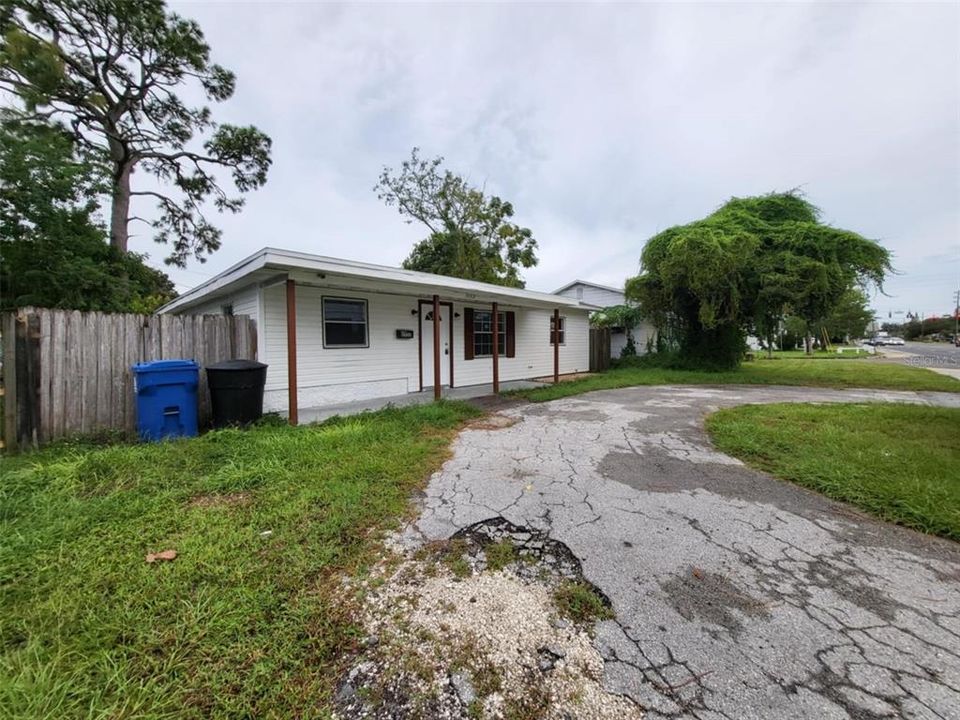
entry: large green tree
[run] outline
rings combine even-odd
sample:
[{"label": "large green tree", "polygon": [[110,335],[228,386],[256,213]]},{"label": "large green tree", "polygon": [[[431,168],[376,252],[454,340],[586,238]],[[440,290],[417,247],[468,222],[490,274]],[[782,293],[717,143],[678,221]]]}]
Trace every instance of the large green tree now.
[{"label": "large green tree", "polygon": [[[244,199],[228,194],[221,182],[229,176],[240,194],[264,185],[270,161],[270,139],[256,128],[215,123],[207,105],[191,106],[176,93],[191,83],[211,101],[222,102],[233,95],[236,80],[232,72],[210,61],[210,50],[197,23],[167,11],[163,0],[9,0],[0,5],[0,86],[21,99],[21,117],[62,123],[76,144],[99,156],[108,168],[110,207],[109,235],[112,246],[122,253],[128,249],[129,222],[143,219],[131,213],[132,198],[143,197],[156,201],[157,213],[145,221],[154,227],[156,241],[170,244],[168,262],[183,266],[191,255],[202,261],[220,246],[221,233],[203,214],[209,200],[218,211],[239,212]],[[154,181],[131,184],[135,169]]]},{"label": "large green tree", "polygon": [[736,366],[742,357],[746,333],[753,331],[768,337],[787,312],[805,321],[809,333],[820,327],[850,288],[872,284],[881,285],[890,267],[890,254],[877,243],[852,232],[821,223],[819,210],[794,191],[747,198],[733,198],[705,219],[668,229],[650,239],[642,252],[642,274],[627,281],[627,297],[636,300],[660,327],[669,327],[679,340],[681,360],[695,366],[725,368]]},{"label": "large green tree", "polygon": [[429,237],[418,243],[403,264],[404,268],[516,287],[524,287],[519,269],[535,266],[537,243],[530,230],[511,222],[515,210],[511,204],[495,196],[489,197],[481,190],[474,188],[462,177],[442,168],[443,158],[425,160],[420,157],[418,148],[414,148],[409,159],[403,162],[398,171],[385,167],[375,188],[379,198],[389,206],[394,207],[410,222],[421,222],[430,232]]},{"label": "large green tree", "polygon": [[142,255],[122,252],[108,245],[105,231],[96,216],[105,181],[101,166],[78,150],[67,133],[47,124],[24,124],[7,119],[0,124],[0,308],[7,309],[28,305],[86,310],[147,312],[176,295],[167,275],[146,265]]}]

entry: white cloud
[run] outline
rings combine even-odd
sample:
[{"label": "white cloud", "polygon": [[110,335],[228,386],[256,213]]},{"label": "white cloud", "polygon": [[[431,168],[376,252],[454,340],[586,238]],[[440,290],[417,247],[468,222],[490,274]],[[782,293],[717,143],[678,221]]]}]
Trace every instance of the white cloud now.
[{"label": "white cloud", "polygon": [[[379,203],[371,189],[383,164],[397,165],[418,144],[426,155],[444,154],[449,166],[512,201],[541,244],[541,266],[526,272],[529,287],[550,290],[577,276],[617,285],[635,270],[643,241],[660,229],[704,216],[729,197],[801,186],[829,222],[884,240],[905,274],[892,279],[877,305],[947,308],[960,276],[960,8],[955,5],[882,4],[672,5],[357,5],[181,3],[175,9],[200,21],[217,59],[238,73],[237,96],[216,112],[220,119],[257,124],[274,138],[274,165],[268,182],[240,216],[223,218],[224,246],[199,272],[212,273],[266,244],[392,264],[399,263],[422,232]],[[175,273],[178,282],[195,285],[200,275]],[[163,252],[140,242],[159,259]]]}]

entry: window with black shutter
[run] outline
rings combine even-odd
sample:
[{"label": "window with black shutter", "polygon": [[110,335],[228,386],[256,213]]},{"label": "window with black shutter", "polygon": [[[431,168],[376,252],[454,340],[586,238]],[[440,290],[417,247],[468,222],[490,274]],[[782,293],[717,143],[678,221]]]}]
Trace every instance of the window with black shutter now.
[{"label": "window with black shutter", "polygon": [[[493,352],[492,311],[466,307],[464,307],[464,359],[469,360],[480,357],[491,357]],[[498,353],[501,357],[514,358],[516,353],[515,335],[516,331],[516,317],[514,311],[500,311],[498,315]]]},{"label": "window with black shutter", "polygon": [[[492,356],[493,352],[492,311],[473,310],[473,353],[474,357]],[[498,353],[503,357],[506,353],[507,324],[505,312],[498,312],[498,324],[497,341]]]}]

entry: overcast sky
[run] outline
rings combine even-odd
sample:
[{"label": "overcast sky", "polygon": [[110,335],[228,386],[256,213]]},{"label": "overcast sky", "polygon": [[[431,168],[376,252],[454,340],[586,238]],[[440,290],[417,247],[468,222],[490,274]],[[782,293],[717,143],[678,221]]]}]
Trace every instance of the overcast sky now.
[{"label": "overcast sky", "polygon": [[[215,218],[224,230],[224,247],[205,264],[170,273],[183,291],[265,245],[397,266],[425,232],[380,203],[372,190],[383,164],[397,166],[416,144],[426,156],[444,155],[448,167],[514,203],[517,221],[535,231],[541,263],[524,273],[529,289],[551,291],[576,277],[615,286],[636,272],[642,245],[656,231],[702,217],[730,198],[798,187],[823,210],[825,221],[877,239],[894,252],[900,273],[874,301],[878,311],[948,312],[960,280],[960,4],[558,5],[360,5],[176,2],[172,8],[201,22],[216,60],[238,73],[236,96],[214,110],[218,121],[256,124],[273,138],[273,166],[266,186],[250,196],[240,216]],[[164,253],[145,233],[131,243],[158,264]]]}]

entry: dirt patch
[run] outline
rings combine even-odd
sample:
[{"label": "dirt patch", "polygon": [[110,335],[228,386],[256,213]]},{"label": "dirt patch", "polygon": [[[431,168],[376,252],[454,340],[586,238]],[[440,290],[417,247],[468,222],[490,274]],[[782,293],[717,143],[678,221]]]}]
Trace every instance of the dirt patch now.
[{"label": "dirt patch", "polygon": [[[566,382],[594,376],[598,373],[586,372],[562,374],[559,377],[560,382]],[[554,377],[553,375],[533,378],[534,382],[553,383]]]},{"label": "dirt patch", "polygon": [[485,412],[496,412],[526,404],[527,401],[512,395],[499,395],[492,394],[464,400],[469,404]]},{"label": "dirt patch", "polygon": [[811,588],[819,587],[831,590],[843,600],[876,615],[888,623],[893,623],[900,611],[910,611],[909,607],[901,603],[870,583],[870,576],[854,564],[851,559],[840,554],[829,556],[821,556],[805,564],[800,574],[805,581],[801,587],[801,592],[809,597]]},{"label": "dirt patch", "polygon": [[194,496],[188,503],[188,507],[195,508],[239,507],[249,505],[252,499],[249,493],[241,492],[236,493],[220,494],[209,494]]},{"label": "dirt patch", "polygon": [[480,430],[497,430],[511,427],[519,422],[519,418],[515,418],[496,413],[487,415],[466,425],[467,429]]},{"label": "dirt patch", "polygon": [[739,588],[726,577],[691,566],[688,571],[682,575],[675,575],[661,585],[661,589],[665,594],[667,601],[679,615],[689,622],[696,619],[725,628],[735,636],[741,632],[744,627],[739,616],[756,617],[765,617],[769,615],[768,602],[750,596]]},{"label": "dirt patch", "polygon": [[[642,718],[642,711],[633,701],[602,689],[604,663],[591,640],[592,622],[574,622],[560,613],[556,600],[558,589],[574,583],[592,593],[596,590],[582,579],[579,562],[566,546],[528,528],[521,528],[498,518],[468,527],[446,542],[436,543],[403,556],[398,564],[378,566],[369,580],[363,620],[366,635],[363,651],[339,686],[335,702],[337,718],[399,719],[404,718],[581,718],[591,720],[614,717],[629,720]],[[591,597],[608,608],[608,600],[598,593]]]}]

